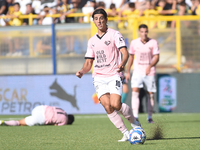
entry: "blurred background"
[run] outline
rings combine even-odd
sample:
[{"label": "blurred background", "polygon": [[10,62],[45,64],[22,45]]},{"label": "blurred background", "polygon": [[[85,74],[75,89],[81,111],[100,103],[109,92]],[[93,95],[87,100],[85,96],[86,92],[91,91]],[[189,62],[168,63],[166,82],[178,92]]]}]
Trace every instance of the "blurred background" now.
[{"label": "blurred background", "polygon": [[[95,92],[92,83],[91,70],[84,78],[80,80],[76,78],[75,74],[82,66],[85,61],[84,56],[86,52],[88,39],[95,34],[97,30],[92,21],[91,14],[97,8],[104,8],[108,14],[109,19],[108,26],[121,32],[128,47],[133,39],[138,38],[138,26],[143,23],[147,24],[149,28],[149,37],[156,39],[158,41],[160,50],[160,60],[157,66],[157,87],[155,112],[200,112],[199,106],[200,64],[200,0],[1,0],[0,3],[0,105],[0,114],[29,114],[35,106],[43,104],[58,106],[77,114],[96,113],[105,113],[101,106],[95,98]],[[141,112],[146,112],[145,96],[141,102],[142,106]],[[131,95],[131,89],[129,83],[129,93],[126,103],[130,105]]]}]

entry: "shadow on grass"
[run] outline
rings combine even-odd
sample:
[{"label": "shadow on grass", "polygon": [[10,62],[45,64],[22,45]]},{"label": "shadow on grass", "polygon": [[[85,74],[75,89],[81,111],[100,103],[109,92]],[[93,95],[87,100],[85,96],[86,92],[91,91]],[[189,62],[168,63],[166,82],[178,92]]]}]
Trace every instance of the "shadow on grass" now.
[{"label": "shadow on grass", "polygon": [[177,138],[168,138],[154,139],[152,139],[150,138],[146,140],[171,140],[184,139],[200,139],[200,137],[179,137]]}]

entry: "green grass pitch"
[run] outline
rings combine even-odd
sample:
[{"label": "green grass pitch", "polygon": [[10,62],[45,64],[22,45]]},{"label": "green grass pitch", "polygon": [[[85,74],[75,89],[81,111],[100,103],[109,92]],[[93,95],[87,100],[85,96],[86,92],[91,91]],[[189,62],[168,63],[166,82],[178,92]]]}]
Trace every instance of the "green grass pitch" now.
[{"label": "green grass pitch", "polygon": [[[113,150],[171,150],[196,150],[200,149],[200,114],[195,113],[191,114],[165,114],[154,114],[154,118],[155,124],[147,124],[146,120],[147,114],[140,114],[140,121],[147,135],[147,139],[143,145],[132,145],[128,142],[118,143],[117,140],[122,138],[122,135],[109,120],[106,115],[76,115],[74,124],[66,126],[50,126],[18,127],[0,126],[0,150],[108,150],[106,149]],[[158,126],[161,128],[163,134],[163,138],[157,140],[153,139],[154,133]],[[0,120],[20,119],[26,116],[0,116]],[[124,120],[126,126],[130,131],[131,127],[128,121]]]}]

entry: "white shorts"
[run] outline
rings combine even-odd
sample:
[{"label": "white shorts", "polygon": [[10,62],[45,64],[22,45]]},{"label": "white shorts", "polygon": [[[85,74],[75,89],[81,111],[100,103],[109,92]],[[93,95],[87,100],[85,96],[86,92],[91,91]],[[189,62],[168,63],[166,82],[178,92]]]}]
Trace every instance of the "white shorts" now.
[{"label": "white shorts", "polygon": [[155,93],[156,91],[156,89],[155,76],[149,76],[141,75],[134,73],[133,73],[131,81],[131,86],[132,88],[136,87],[139,88],[143,88],[145,84],[145,88],[146,87],[148,92],[152,92]]},{"label": "white shorts", "polygon": [[117,75],[114,76],[105,78],[99,77],[94,77],[93,82],[98,98],[100,99],[101,96],[107,93],[113,94],[117,94],[121,96],[122,92],[122,83],[121,78]]},{"label": "white shorts", "polygon": [[45,121],[44,108],[44,107],[45,106],[41,105],[36,107],[32,110],[32,115],[25,118],[25,123],[29,126],[40,125],[44,125]]}]

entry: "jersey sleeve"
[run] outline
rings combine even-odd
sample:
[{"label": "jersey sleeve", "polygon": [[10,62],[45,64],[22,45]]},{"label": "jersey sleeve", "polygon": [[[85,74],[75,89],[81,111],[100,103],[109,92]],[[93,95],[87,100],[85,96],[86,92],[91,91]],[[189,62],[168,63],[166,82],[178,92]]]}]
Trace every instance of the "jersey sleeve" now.
[{"label": "jersey sleeve", "polygon": [[85,55],[85,59],[94,59],[95,58],[94,51],[92,47],[92,45],[91,38],[88,42],[87,51]]},{"label": "jersey sleeve", "polygon": [[116,47],[120,50],[120,49],[125,47],[126,48],[127,48],[125,42],[124,38],[123,37],[120,32],[117,31],[114,36],[114,39]]},{"label": "jersey sleeve", "polygon": [[130,45],[129,52],[129,53],[134,55],[135,53],[134,45],[134,41],[132,41]]},{"label": "jersey sleeve", "polygon": [[160,53],[158,43],[155,39],[155,41],[153,47],[153,49],[152,54],[155,55],[159,54]]}]

